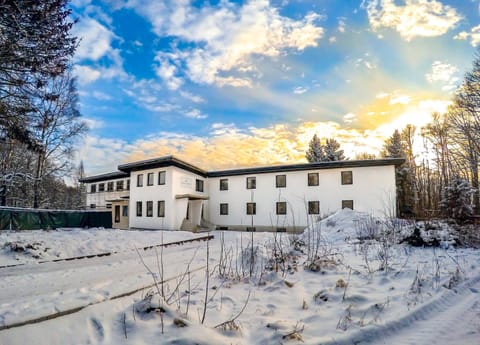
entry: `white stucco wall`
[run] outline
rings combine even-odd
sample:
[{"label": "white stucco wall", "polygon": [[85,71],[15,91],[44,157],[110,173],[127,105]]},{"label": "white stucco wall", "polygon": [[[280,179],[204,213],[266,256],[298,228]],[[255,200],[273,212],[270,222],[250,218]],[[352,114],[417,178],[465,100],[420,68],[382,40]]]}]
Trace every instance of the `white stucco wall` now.
[{"label": "white stucco wall", "polygon": [[[209,178],[209,219],[212,223],[222,226],[258,226],[277,227],[306,226],[308,217],[306,202],[319,200],[320,204],[320,215],[326,215],[341,209],[342,200],[353,200],[355,210],[369,212],[378,215],[382,215],[395,209],[395,182],[394,165],[386,166],[346,168],[284,172]],[[341,171],[353,171],[353,185],[341,185]],[[309,172],[319,172],[319,186],[308,186],[307,176]],[[276,201],[287,201],[287,215],[276,215]],[[276,188],[275,175],[286,175],[286,188]],[[246,202],[256,202],[256,215],[252,216],[246,214]],[[256,189],[246,189],[246,177],[256,176]],[[219,190],[219,179],[228,178],[230,188],[226,191]],[[220,203],[229,203],[229,215],[220,215]]]}]

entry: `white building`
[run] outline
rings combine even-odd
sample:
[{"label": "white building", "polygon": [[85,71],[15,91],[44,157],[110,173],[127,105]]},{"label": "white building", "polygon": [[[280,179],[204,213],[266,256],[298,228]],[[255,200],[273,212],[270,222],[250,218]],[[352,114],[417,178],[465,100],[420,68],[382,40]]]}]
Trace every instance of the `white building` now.
[{"label": "white building", "polygon": [[[236,229],[256,231],[264,230],[295,231],[303,229],[312,221],[346,207],[378,215],[395,215],[396,204],[395,175],[395,165],[403,163],[403,159],[391,159],[327,162],[259,167],[217,171],[206,171],[172,156],[158,158],[120,165],[119,172],[89,177],[82,180],[87,186],[87,205],[107,206],[112,203],[114,226],[123,223],[123,228],[186,230],[194,231],[200,228]],[[127,181],[131,179],[130,190],[109,190],[108,186],[116,185],[117,181]],[[107,192],[99,192],[100,183],[107,187]],[[128,220],[120,217],[128,215]]]}]

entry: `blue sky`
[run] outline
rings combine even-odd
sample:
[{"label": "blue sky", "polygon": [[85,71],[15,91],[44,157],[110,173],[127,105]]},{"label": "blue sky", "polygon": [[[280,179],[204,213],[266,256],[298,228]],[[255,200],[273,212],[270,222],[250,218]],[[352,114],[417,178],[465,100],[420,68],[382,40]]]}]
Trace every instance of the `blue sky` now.
[{"label": "blue sky", "polygon": [[433,111],[444,112],[455,89],[470,66],[480,40],[479,1],[391,0],[270,0],[244,1],[214,0],[210,1],[72,0],[74,18],[80,19],[73,32],[82,39],[75,56],[75,71],[78,77],[81,111],[91,129],[80,145],[78,159],[83,159],[88,175],[111,171],[120,163],[170,154],[174,154],[206,169],[302,162],[309,139],[316,133],[321,138],[336,137],[350,158],[361,152],[378,153],[385,137],[409,123],[419,128],[427,123]]}]

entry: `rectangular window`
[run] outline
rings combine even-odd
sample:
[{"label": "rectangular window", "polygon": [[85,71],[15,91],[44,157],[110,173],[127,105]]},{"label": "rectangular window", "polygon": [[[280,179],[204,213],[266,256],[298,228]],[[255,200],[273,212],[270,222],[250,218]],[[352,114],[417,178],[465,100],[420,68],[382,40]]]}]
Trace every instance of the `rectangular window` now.
[{"label": "rectangular window", "polygon": [[166,183],[166,171],[160,171],[158,174],[158,185],[165,185]]},{"label": "rectangular window", "polygon": [[157,206],[157,216],[160,217],[165,217],[165,201],[161,200],[163,201],[158,201]]},{"label": "rectangular window", "polygon": [[122,216],[124,217],[128,217],[128,205],[124,205],[122,208]]},{"label": "rectangular window", "polygon": [[277,202],[276,205],[276,214],[279,215],[286,215],[287,213],[287,203],[285,202]]},{"label": "rectangular window", "polygon": [[154,173],[148,173],[147,176],[147,185],[149,186],[153,186],[154,182]]},{"label": "rectangular window", "polygon": [[139,174],[138,176],[137,174],[137,187],[142,187],[143,185],[143,174]]},{"label": "rectangular window", "polygon": [[220,215],[228,215],[228,203],[220,203]]},{"label": "rectangular window", "polygon": [[96,208],[96,204],[90,204],[90,207],[91,209],[95,209]]},{"label": "rectangular window", "polygon": [[220,179],[219,182],[220,186],[219,184],[219,189],[222,190],[228,190],[228,179]]},{"label": "rectangular window", "polygon": [[355,209],[353,207],[353,200],[342,200],[342,209],[346,208],[353,209],[351,210]]},{"label": "rectangular window", "polygon": [[146,216],[149,217],[153,217],[153,201],[147,201],[146,204]]},{"label": "rectangular window", "polygon": [[256,177],[247,177],[246,182],[246,188],[249,189],[256,189]]},{"label": "rectangular window", "polygon": [[141,201],[137,201],[136,204],[136,213],[137,217],[141,217],[142,215],[142,203]]},{"label": "rectangular window", "polygon": [[122,179],[121,181],[117,181],[116,184],[116,190],[119,191],[123,190],[124,186],[124,182]]},{"label": "rectangular window", "polygon": [[281,228],[276,228],[276,232],[287,232],[287,229],[284,227],[279,227]]},{"label": "rectangular window", "polygon": [[254,227],[246,227],[246,231],[249,232],[256,232],[256,228]]},{"label": "rectangular window", "polygon": [[318,186],[319,184],[319,174],[317,173],[308,173],[308,186]]},{"label": "rectangular window", "polygon": [[96,184],[92,184],[90,187],[90,192],[92,193],[96,193]]},{"label": "rectangular window", "polygon": [[286,175],[276,175],[276,188],[285,188],[286,186]]},{"label": "rectangular window", "polygon": [[349,185],[353,184],[353,176],[352,171],[342,171],[341,174],[341,184],[344,185]]},{"label": "rectangular window", "polygon": [[107,191],[108,191],[110,192],[114,190],[114,182],[108,182],[107,185]]},{"label": "rectangular window", "polygon": [[309,201],[308,204],[308,214],[312,215],[316,215],[320,214],[320,208],[319,201]]},{"label": "rectangular window", "polygon": [[107,209],[111,209],[112,208],[112,204],[108,203],[107,202],[106,207]]},{"label": "rectangular window", "polygon": [[246,206],[246,214],[249,215],[255,215],[256,213],[256,203],[247,203]]},{"label": "rectangular window", "polygon": [[130,190],[130,179],[127,179],[127,188],[125,189]]},{"label": "rectangular window", "polygon": [[103,183],[101,183],[97,186],[99,186],[98,190],[100,191],[98,192],[104,192],[105,190],[105,184]]},{"label": "rectangular window", "polygon": [[114,212],[114,221],[115,223],[119,223],[120,221],[120,205],[115,205]]},{"label": "rectangular window", "polygon": [[199,179],[196,179],[196,189],[194,189],[198,192],[203,192],[204,190],[204,181]]}]

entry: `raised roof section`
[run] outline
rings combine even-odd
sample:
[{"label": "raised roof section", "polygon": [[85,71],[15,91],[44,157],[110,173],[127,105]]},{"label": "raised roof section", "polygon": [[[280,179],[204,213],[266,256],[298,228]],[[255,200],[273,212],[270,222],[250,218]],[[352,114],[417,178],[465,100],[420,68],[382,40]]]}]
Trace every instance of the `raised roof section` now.
[{"label": "raised roof section", "polygon": [[86,177],[79,179],[79,182],[86,183],[91,183],[117,179],[129,177],[131,173],[128,173],[120,171],[115,171],[117,172],[113,172],[97,175]]},{"label": "raised roof section", "polygon": [[118,169],[125,172],[137,171],[164,167],[173,166],[186,170],[204,177],[207,177],[208,172],[191,164],[170,155],[152,159],[145,160],[119,165]]}]

